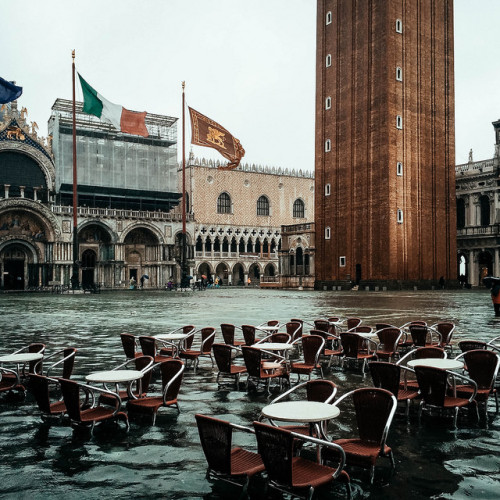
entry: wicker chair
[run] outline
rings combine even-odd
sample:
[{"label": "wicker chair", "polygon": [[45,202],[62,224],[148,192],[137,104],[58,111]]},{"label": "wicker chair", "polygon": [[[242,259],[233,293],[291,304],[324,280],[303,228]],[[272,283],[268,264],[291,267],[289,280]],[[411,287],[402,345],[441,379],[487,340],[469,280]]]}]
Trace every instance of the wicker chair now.
[{"label": "wicker chair", "polygon": [[402,332],[399,328],[394,327],[390,328],[384,328],[376,332],[379,339],[380,343],[376,351],[377,358],[389,360],[389,362],[394,358],[399,355],[398,348],[399,342],[402,336]]},{"label": "wicker chair", "polygon": [[[500,359],[497,354],[492,351],[480,349],[467,351],[459,355],[455,359],[463,358],[469,376],[477,385],[475,400],[479,406],[480,403],[484,405],[484,416],[487,417],[487,409],[489,397],[495,396],[496,412],[498,414],[499,407],[497,391],[494,387],[500,364]],[[468,398],[475,389],[473,385],[460,385],[456,386],[456,397]]]},{"label": "wicker chair", "polygon": [[258,385],[260,382],[264,382],[266,390],[269,394],[270,379],[279,379],[281,385],[283,378],[289,383],[289,377],[286,366],[283,362],[279,367],[268,369],[263,369],[262,350],[260,349],[247,346],[242,346],[241,348],[246,368],[248,373],[247,384],[247,390],[251,379]]},{"label": "wicker chair", "polygon": [[458,343],[458,345],[462,353],[472,350],[485,349],[487,349],[487,343],[483,341],[475,340],[463,340]]},{"label": "wicker chair", "polygon": [[153,418],[153,425],[155,425],[156,417],[158,410],[163,407],[175,407],[179,414],[180,410],[178,402],[178,396],[182,381],[184,369],[184,363],[178,359],[171,359],[160,364],[160,368],[162,377],[162,394],[155,396],[148,396],[135,399],[129,399],[127,403],[127,409],[130,414],[135,413],[152,414]]},{"label": "wicker chair", "polygon": [[414,386],[409,386],[402,381],[401,380],[401,370],[405,371],[409,369],[389,362],[369,362],[368,365],[373,381],[374,387],[385,389],[392,393],[396,398],[398,402],[403,401],[406,403],[406,416],[408,417],[409,414],[410,402],[418,396],[418,388]]},{"label": "wicker chair", "polygon": [[325,342],[323,352],[320,354],[328,359],[328,366],[330,366],[334,358],[338,358],[337,359],[339,363],[343,355],[343,350],[340,344],[340,337],[337,336],[331,333],[325,332],[321,330],[316,330],[314,329],[310,331],[310,335],[319,336],[323,338]]},{"label": "wicker chair", "polygon": [[440,338],[439,347],[445,349],[449,349],[452,354],[453,350],[453,346],[451,343],[452,338],[455,327],[454,323],[450,322],[439,322],[428,327],[436,332]]},{"label": "wicker chair", "polygon": [[[188,348],[183,350],[179,353],[179,357],[185,359],[188,361],[192,361],[195,374],[199,363],[200,357],[209,357],[213,366],[214,365],[212,356],[211,351],[215,338],[215,327],[206,327],[199,330],[201,336],[199,349],[193,349],[192,345]],[[193,334],[193,338],[197,335]]]},{"label": "wicker chair", "polygon": [[[254,422],[254,426],[258,444],[258,448],[268,476],[268,484],[275,489],[294,495],[298,492],[307,492],[307,498],[311,500],[315,489],[336,480],[343,482],[350,498],[350,479],[348,475],[343,469],[345,461],[345,456],[341,447],[329,442],[258,422]],[[310,442],[318,446],[318,453],[328,449],[332,458],[336,453],[336,468],[330,467],[295,455],[297,439],[304,442]]]},{"label": "wicker chair", "polygon": [[[443,414],[451,410],[455,413],[453,423],[455,429],[459,409],[470,405],[476,396],[477,386],[475,382],[467,377],[456,373],[451,374],[450,372],[438,368],[423,366],[415,366],[415,371],[422,399],[419,408],[419,422],[423,410],[438,411]],[[448,394],[452,389],[448,382],[449,375],[465,381],[473,387],[473,391],[466,397],[450,396]]]},{"label": "wicker chair", "polygon": [[334,403],[336,407],[347,398],[351,398],[354,405],[359,438],[340,439],[333,441],[344,449],[346,457],[346,464],[370,469],[370,483],[373,483],[376,462],[379,457],[386,457],[390,459],[392,467],[395,467],[392,449],[386,443],[389,430],[397,405],[397,400],[391,392],[380,388],[361,388],[345,394]]},{"label": "wicker chair", "polygon": [[56,387],[60,390],[59,380],[42,375],[34,374],[30,374],[30,390],[34,397],[40,411],[42,420],[46,421],[56,417],[61,419],[67,410],[63,399],[61,398],[51,402],[54,398],[51,394]]},{"label": "wicker chair", "polygon": [[326,319],[316,319],[318,320],[314,320],[314,329],[322,331],[326,333],[329,333],[330,327],[330,322]]},{"label": "wicker chair", "polygon": [[[84,428],[93,430],[96,422],[124,420],[127,430],[129,427],[128,417],[126,413],[119,411],[120,407],[120,401],[119,397],[110,391],[64,379],[59,379],[65,407],[71,421],[71,425],[75,428],[80,429]],[[97,399],[95,393],[108,395],[115,398],[115,407],[105,406],[96,403]],[[80,391],[85,392],[85,399],[83,403],[80,400]],[[92,402],[89,408],[89,401]]]},{"label": "wicker chair", "polygon": [[195,417],[202,447],[204,453],[208,464],[207,477],[213,476],[233,484],[240,485],[239,479],[244,478],[244,486],[243,493],[246,493],[251,477],[264,471],[264,465],[259,454],[248,451],[240,447],[232,447],[233,430],[238,430],[246,432],[253,433],[253,430],[248,428],[215,418],[206,415],[196,414]]},{"label": "wicker chair", "polygon": [[300,382],[300,374],[308,375],[310,381],[311,373],[315,370],[319,370],[321,378],[324,378],[322,366],[319,361],[320,355],[323,353],[325,341],[321,336],[313,335],[309,335],[301,338],[300,341],[302,345],[303,361],[299,362],[292,362],[291,365],[290,373],[296,373],[298,376],[298,382]]},{"label": "wicker chair", "polygon": [[150,336],[140,336],[139,341],[143,355],[152,357],[155,364],[158,364],[173,358],[172,356],[159,354],[157,352],[157,342],[155,338]]},{"label": "wicker chair", "polygon": [[[61,376],[65,379],[70,379],[73,371],[75,358],[77,352],[77,348],[67,347],[69,348],[64,348],[47,355],[42,359],[36,362],[34,366],[33,373],[39,374],[43,374],[43,365],[45,365],[45,375],[48,376],[54,377],[54,370],[62,365],[62,371]],[[47,365],[48,360],[51,362]],[[61,359],[57,359],[57,357],[61,357]]]},{"label": "wicker chair", "polygon": [[235,325],[231,324],[222,324],[220,325],[222,334],[225,344],[235,346],[240,346],[245,344],[245,342],[243,341],[235,341],[235,331],[237,327]]},{"label": "wicker chair", "polygon": [[295,342],[296,341],[303,336],[303,321],[291,320],[290,322],[286,323],[285,328],[286,326],[286,333],[290,336],[291,340],[291,342]]},{"label": "wicker chair", "polygon": [[[441,343],[441,337],[438,331],[423,325],[411,324],[408,328],[410,333],[413,344],[413,346],[418,347],[440,347]],[[437,334],[439,340],[433,340],[432,335],[433,333]]]},{"label": "wicker chair", "polygon": [[257,342],[258,340],[256,337],[256,333],[257,327],[250,325],[242,325],[242,331],[246,347],[247,346],[251,346]]},{"label": "wicker chair", "polygon": [[217,381],[218,385],[221,386],[220,379],[221,376],[229,376],[234,378],[236,386],[237,388],[239,385],[239,380],[242,373],[246,373],[247,371],[246,367],[232,364],[232,354],[236,347],[226,343],[227,344],[213,344],[212,348],[216,364],[218,368]]},{"label": "wicker chair", "polygon": [[121,333],[120,336],[122,344],[123,349],[126,357],[126,359],[133,359],[138,356],[142,355],[142,353],[137,351],[137,345],[138,339],[134,335],[127,333]]},{"label": "wicker chair", "polygon": [[[375,348],[372,352],[369,348],[371,344],[376,346],[376,343],[369,339],[363,338],[359,335],[355,333],[340,333],[340,339],[343,351],[342,367],[345,361],[351,361],[358,362],[362,361],[362,372],[364,375],[368,360],[376,360]],[[368,345],[368,352],[361,352],[360,347],[364,342]]]}]

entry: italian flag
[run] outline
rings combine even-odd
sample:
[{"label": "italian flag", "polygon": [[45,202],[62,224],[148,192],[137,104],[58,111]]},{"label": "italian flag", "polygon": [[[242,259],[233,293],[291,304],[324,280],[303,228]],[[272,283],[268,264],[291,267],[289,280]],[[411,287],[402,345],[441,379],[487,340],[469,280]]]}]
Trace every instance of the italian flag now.
[{"label": "italian flag", "polygon": [[82,89],[84,101],[83,112],[94,115],[101,119],[110,123],[117,129],[124,133],[148,137],[148,132],[145,122],[146,112],[136,112],[125,109],[123,106],[112,103],[106,99],[93,88],[78,73]]}]

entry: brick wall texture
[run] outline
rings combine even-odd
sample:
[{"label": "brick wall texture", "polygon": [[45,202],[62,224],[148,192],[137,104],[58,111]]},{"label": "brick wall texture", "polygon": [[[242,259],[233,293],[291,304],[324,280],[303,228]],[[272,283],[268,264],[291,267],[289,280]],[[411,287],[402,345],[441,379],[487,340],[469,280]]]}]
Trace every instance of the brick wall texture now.
[{"label": "brick wall texture", "polygon": [[[315,202],[316,240],[316,280],[324,282],[360,278],[364,280],[421,280],[456,279],[456,224],[455,209],[453,0],[318,0],[317,29],[316,153],[315,166],[316,190]],[[325,227],[331,228],[331,239],[325,239]],[[331,109],[325,109],[325,99],[331,97]],[[325,152],[325,142],[331,140],[331,152]],[[402,175],[397,175],[397,162],[402,162]],[[402,210],[403,222],[398,224],[397,211]],[[331,195],[325,196],[326,183],[331,185]],[[401,70],[401,82],[395,77],[398,66]],[[345,268],[339,265],[340,256],[345,256]],[[326,66],[327,55],[331,55],[331,67]],[[397,128],[397,115],[401,117],[401,129]],[[331,12],[331,23],[327,24],[327,14]],[[397,19],[400,23],[401,32],[397,32]]]}]

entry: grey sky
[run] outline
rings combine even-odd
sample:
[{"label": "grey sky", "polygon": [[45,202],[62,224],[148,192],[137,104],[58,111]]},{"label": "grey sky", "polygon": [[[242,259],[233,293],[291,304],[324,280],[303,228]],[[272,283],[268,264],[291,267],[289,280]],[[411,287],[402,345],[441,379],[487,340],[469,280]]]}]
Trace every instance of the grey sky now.
[{"label": "grey sky", "polygon": [[[0,39],[2,49],[0,75],[25,87],[18,105],[28,107],[28,120],[38,122],[41,135],[46,135],[46,124],[52,104],[57,97],[71,99],[71,48],[77,51],[77,69],[88,82],[107,99],[131,109],[181,117],[181,81],[185,79],[187,104],[220,123],[241,140],[246,151],[245,162],[305,170],[314,169],[315,32],[316,28],[316,2],[312,0],[185,0],[114,1],[89,0],[85,2],[25,0],[21,3],[2,1]],[[500,0],[455,0],[456,163],[467,162],[469,148],[473,148],[475,161],[493,156],[494,139],[491,122],[500,118],[500,67],[495,49],[500,13]],[[222,159],[214,150],[193,146],[195,156]],[[81,98],[81,90],[77,85],[77,98]]]}]

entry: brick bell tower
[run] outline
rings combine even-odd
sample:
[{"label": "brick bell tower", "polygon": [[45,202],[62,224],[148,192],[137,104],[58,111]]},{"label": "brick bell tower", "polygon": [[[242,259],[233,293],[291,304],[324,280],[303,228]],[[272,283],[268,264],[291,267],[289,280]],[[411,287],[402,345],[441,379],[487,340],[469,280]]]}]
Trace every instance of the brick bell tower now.
[{"label": "brick bell tower", "polygon": [[317,23],[316,137],[315,152],[316,289],[349,282],[367,286],[379,285],[394,288],[416,286],[426,288],[438,283],[441,276],[447,281],[457,279],[454,116],[453,0],[318,0]]}]

